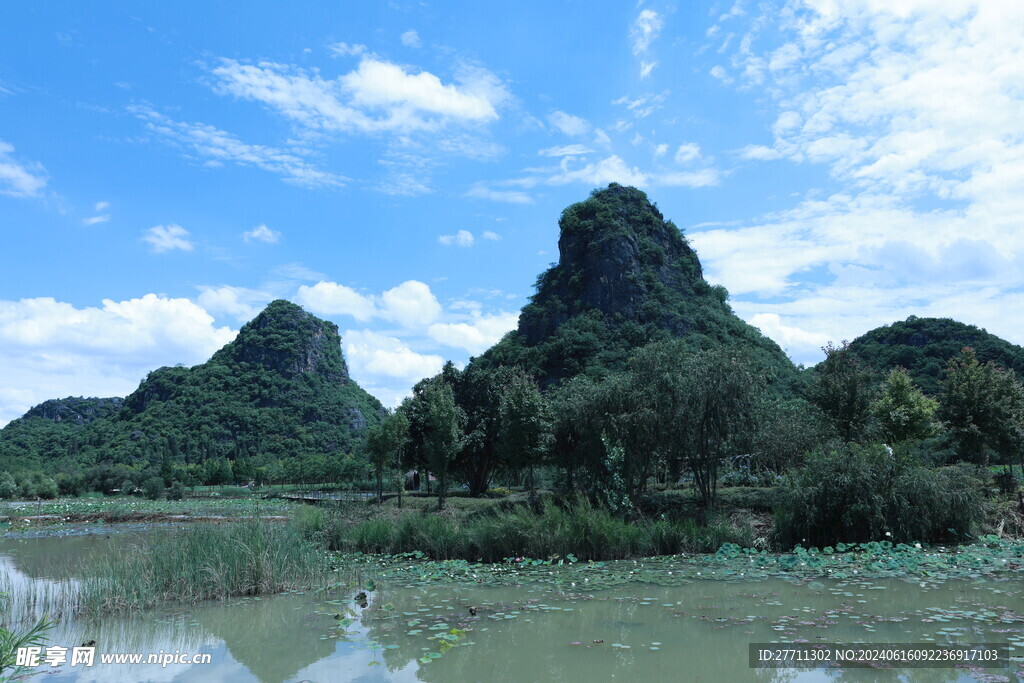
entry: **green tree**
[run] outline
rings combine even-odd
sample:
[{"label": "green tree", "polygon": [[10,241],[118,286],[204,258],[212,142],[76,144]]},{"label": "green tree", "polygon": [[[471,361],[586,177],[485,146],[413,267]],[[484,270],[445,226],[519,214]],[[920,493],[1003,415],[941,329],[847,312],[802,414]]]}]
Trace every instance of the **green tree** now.
[{"label": "green tree", "polygon": [[844,341],[838,348],[831,343],[822,348],[827,357],[814,368],[814,377],[810,390],[810,398],[832,421],[841,438],[846,441],[857,441],[866,437],[871,414],[870,409],[873,397],[874,380],[873,373],[850,349],[848,342]]},{"label": "green tree", "polygon": [[0,474],[0,499],[6,499],[15,497],[18,490],[17,484],[12,475],[7,472]]},{"label": "green tree", "polygon": [[961,458],[987,465],[992,451],[1005,463],[1010,462],[1013,455],[1020,456],[1022,471],[1024,468],[1024,389],[1013,371],[999,367],[992,362],[981,364],[972,348],[966,346],[959,356],[949,362],[945,380],[941,414],[949,426],[951,434],[958,447]]},{"label": "green tree", "polygon": [[155,477],[151,477],[145,480],[142,486],[143,492],[146,498],[152,500],[156,500],[162,498],[165,490],[165,485],[162,477],[157,476]]},{"label": "green tree", "polygon": [[875,419],[882,436],[892,444],[927,438],[933,435],[937,426],[935,421],[939,403],[933,399],[926,397],[913,383],[909,373],[905,368],[897,367],[892,369],[884,382],[879,396],[871,405],[870,413]]},{"label": "green tree", "polygon": [[426,384],[422,396],[425,406],[425,436],[423,447],[430,470],[436,474],[438,479],[438,511],[443,510],[448,484],[449,467],[461,447],[463,433],[460,425],[461,412],[455,402],[451,385],[443,381],[437,381]]},{"label": "green tree", "polygon": [[519,470],[526,469],[531,505],[536,506],[536,488],[535,469],[542,461],[547,450],[551,429],[547,403],[534,379],[521,371],[512,372],[502,390],[499,411],[500,418],[499,437],[499,447],[507,464]]},{"label": "green tree", "polygon": [[393,412],[380,424],[370,428],[367,433],[364,447],[368,455],[375,474],[378,504],[382,501],[384,472],[392,467],[400,459],[400,452],[408,440],[408,420],[402,412]]}]

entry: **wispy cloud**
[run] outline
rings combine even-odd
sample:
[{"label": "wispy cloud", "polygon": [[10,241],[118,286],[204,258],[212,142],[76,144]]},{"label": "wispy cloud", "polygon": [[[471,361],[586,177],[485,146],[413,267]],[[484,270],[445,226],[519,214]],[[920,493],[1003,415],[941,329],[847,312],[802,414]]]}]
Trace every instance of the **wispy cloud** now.
[{"label": "wispy cloud", "polygon": [[416,49],[422,47],[422,42],[417,31],[411,29],[401,34],[400,39],[404,46]]},{"label": "wispy cloud", "polygon": [[176,121],[146,106],[132,106],[128,110],[144,121],[147,130],[164,141],[185,149],[188,156],[194,158],[208,166],[215,167],[230,163],[242,166],[253,166],[278,175],[286,182],[313,188],[342,187],[348,179],[332,173],[318,169],[294,154],[272,147],[245,143],[229,133],[207,124]]},{"label": "wispy cloud", "polygon": [[252,229],[242,233],[245,242],[257,241],[272,244],[278,243],[282,234],[278,231],[274,231],[264,224],[260,224]]},{"label": "wispy cloud", "polygon": [[475,238],[473,234],[466,230],[460,230],[453,234],[440,235],[438,238],[439,243],[445,246],[472,247],[475,242]]},{"label": "wispy cloud", "polygon": [[153,253],[164,253],[175,250],[192,251],[194,245],[189,239],[190,233],[179,225],[171,224],[166,226],[161,225],[153,227],[145,231],[142,240],[150,244]]},{"label": "wispy cloud", "polygon": [[292,121],[312,130],[368,133],[391,132],[402,134],[439,129],[447,124],[479,124],[497,120],[499,107],[508,99],[507,90],[497,77],[482,67],[463,65],[456,70],[453,82],[446,83],[429,71],[414,71],[365,53],[361,58],[357,68],[336,78],[324,78],[319,71],[270,62],[251,64],[224,58],[211,71],[217,92],[261,103]]},{"label": "wispy cloud", "polygon": [[24,162],[13,158],[14,146],[0,139],[0,194],[15,197],[31,197],[38,196],[47,183],[47,179],[44,168],[38,162]]}]

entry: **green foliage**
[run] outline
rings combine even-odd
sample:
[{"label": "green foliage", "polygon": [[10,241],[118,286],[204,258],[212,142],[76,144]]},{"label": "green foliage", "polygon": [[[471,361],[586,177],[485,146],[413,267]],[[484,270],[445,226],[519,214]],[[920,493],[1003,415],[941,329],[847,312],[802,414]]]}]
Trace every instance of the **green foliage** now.
[{"label": "green foliage", "polygon": [[712,552],[726,542],[750,545],[750,537],[719,518],[702,527],[689,519],[678,522],[661,519],[627,521],[583,500],[565,507],[548,503],[538,512],[529,507],[521,506],[495,514],[483,514],[465,518],[426,514],[407,514],[396,520],[380,518],[353,525],[346,520],[328,521],[332,549],[388,554],[421,552],[434,559],[463,559],[490,562],[513,561],[530,558],[605,560],[687,552]]},{"label": "green foliage", "polygon": [[503,456],[504,462],[513,468],[527,471],[531,500],[534,501],[536,488],[534,470],[542,461],[547,451],[550,433],[550,419],[547,403],[533,379],[521,372],[513,372],[507,376],[507,381],[502,388],[499,409],[499,425],[498,450]]},{"label": "green foliage", "polygon": [[168,500],[183,500],[185,493],[185,487],[180,481],[174,481],[169,488],[167,495]]},{"label": "green foliage", "polygon": [[764,472],[781,473],[801,464],[804,454],[821,444],[829,441],[836,436],[834,428],[818,407],[803,399],[781,399],[766,395],[759,403],[755,422],[756,430],[752,439],[752,450],[754,454],[753,469]]},{"label": "green foliage", "polygon": [[442,381],[428,383],[422,394],[425,415],[423,448],[426,461],[431,471],[437,474],[439,490],[438,509],[443,509],[447,490],[449,467],[460,447],[463,435],[460,425],[461,411],[455,403],[453,391],[449,383]]},{"label": "green foliage", "polygon": [[949,362],[944,387],[942,406],[942,416],[948,424],[952,438],[957,444],[961,459],[988,464],[991,451],[1005,463],[1017,454],[1024,463],[1024,386],[1017,379],[1014,371],[1002,368],[991,362],[982,364],[973,349],[968,347]]},{"label": "green foliage", "polygon": [[[51,631],[54,625],[53,621],[44,617],[26,630],[22,631],[7,628],[0,626],[0,681],[6,683],[11,681],[20,680],[24,677],[34,672],[26,667],[17,666],[17,653],[20,648],[33,647],[43,647],[45,643],[47,634]],[[0,604],[6,600],[6,596],[0,593]]]},{"label": "green foliage", "polygon": [[968,539],[982,519],[980,484],[966,468],[947,468],[936,470],[920,466],[880,445],[837,444],[819,448],[808,455],[804,465],[786,475],[780,505],[776,515],[776,531],[782,547],[790,547],[795,543],[822,547],[839,541],[856,542],[887,539],[893,542],[933,542]]},{"label": "green foliage", "polygon": [[9,499],[15,497],[18,491],[18,486],[13,476],[9,472],[0,473],[0,499]]},{"label": "green foliage", "polygon": [[831,342],[823,348],[826,358],[815,366],[810,392],[811,401],[830,419],[842,439],[846,441],[858,441],[867,437],[871,414],[870,409],[874,392],[874,375],[868,366],[852,352],[848,343],[844,341],[840,347],[834,346]]},{"label": "green foliage", "polygon": [[150,500],[158,500],[164,496],[165,488],[163,479],[159,477],[151,477],[144,481],[141,488],[145,497]]},{"label": "green foliage", "polygon": [[876,422],[880,434],[891,443],[899,443],[911,440],[923,439],[933,435],[937,429],[936,418],[938,407],[937,401],[927,397],[914,386],[907,370],[900,366],[892,369],[884,382],[879,397],[871,404],[870,411]]},{"label": "green foliage", "polygon": [[1019,374],[1024,374],[1024,349],[976,327],[945,318],[919,318],[911,315],[907,320],[874,329],[855,339],[850,345],[852,351],[866,363],[882,373],[900,365],[907,369],[913,382],[927,395],[937,397],[941,392],[947,363],[961,352],[964,347],[972,347],[981,363],[992,362],[999,366],[1015,370]]},{"label": "green foliage", "polygon": [[382,498],[384,471],[398,465],[398,459],[401,451],[409,440],[409,421],[403,412],[396,412],[388,415],[384,422],[369,429],[367,433],[364,447],[368,455],[376,477],[378,501]]}]

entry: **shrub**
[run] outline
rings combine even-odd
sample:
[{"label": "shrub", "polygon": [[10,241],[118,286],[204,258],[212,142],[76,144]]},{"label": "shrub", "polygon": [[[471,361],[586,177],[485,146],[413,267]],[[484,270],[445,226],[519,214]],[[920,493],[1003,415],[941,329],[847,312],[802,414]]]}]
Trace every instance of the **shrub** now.
[{"label": "shrub", "polygon": [[1012,471],[1001,471],[994,475],[993,479],[996,485],[999,489],[1001,493],[1008,495],[1015,493],[1019,485],[1019,481]]},{"label": "shrub", "polygon": [[5,472],[6,473],[0,474],[0,499],[6,499],[15,497],[18,492],[18,486],[14,479],[10,474]]},{"label": "shrub", "polygon": [[122,495],[133,495],[136,489],[136,484],[131,480],[127,479],[122,482],[119,488]]},{"label": "shrub", "polygon": [[39,476],[35,483],[35,494],[37,498],[48,500],[56,498],[59,494],[59,490],[56,482],[52,478]]},{"label": "shrub", "polygon": [[150,477],[144,481],[142,486],[143,492],[146,498],[152,500],[156,500],[162,498],[165,491],[165,487],[163,479],[160,477]]},{"label": "shrub", "polygon": [[182,500],[184,497],[184,485],[179,481],[175,480],[172,484],[168,492],[167,496],[169,500]]},{"label": "shrub", "polygon": [[967,467],[935,469],[920,466],[905,456],[898,456],[880,445],[829,444],[808,454],[805,465],[785,477],[780,505],[776,511],[776,532],[779,541],[785,548],[797,543],[822,547],[837,542],[861,542],[886,539],[897,542],[960,540],[972,532],[983,516],[980,485]]}]

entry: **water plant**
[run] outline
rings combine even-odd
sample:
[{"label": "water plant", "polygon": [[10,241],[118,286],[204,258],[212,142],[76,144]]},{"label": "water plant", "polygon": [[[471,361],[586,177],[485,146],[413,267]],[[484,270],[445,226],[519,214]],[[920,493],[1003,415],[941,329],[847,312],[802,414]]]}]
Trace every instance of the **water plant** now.
[{"label": "water plant", "polygon": [[[5,683],[16,680],[26,672],[26,668],[17,665],[17,653],[19,648],[43,646],[47,633],[53,628],[53,621],[44,616],[26,630],[19,630],[0,625],[0,683]],[[0,603],[6,603],[7,594],[0,594]]]},{"label": "water plant", "polygon": [[290,525],[265,523],[258,520],[246,520],[224,525],[198,524],[160,536],[144,549],[113,554],[88,567],[79,592],[79,611],[96,614],[149,608],[166,601],[193,602],[237,596],[251,596],[317,587],[322,584],[328,569],[321,550]]}]

